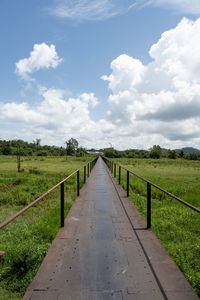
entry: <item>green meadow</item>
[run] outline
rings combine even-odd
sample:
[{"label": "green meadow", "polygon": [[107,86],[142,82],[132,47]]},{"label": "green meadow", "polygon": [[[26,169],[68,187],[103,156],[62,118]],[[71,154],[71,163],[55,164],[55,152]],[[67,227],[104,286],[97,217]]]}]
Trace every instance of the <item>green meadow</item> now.
[{"label": "green meadow", "polygon": [[[200,214],[184,206],[158,190],[152,186],[152,229],[160,240],[163,245],[177,264],[196,292],[200,295]],[[190,161],[182,159],[131,159],[124,158],[113,160],[133,172],[149,180],[195,206],[200,208],[200,161]],[[130,178],[130,199],[146,219],[146,183],[131,175]],[[122,169],[122,186],[126,189],[126,172]],[[117,178],[118,176],[118,166],[117,168]]]},{"label": "green meadow", "polygon": [[[59,228],[60,224],[60,189],[58,187],[34,207],[18,218],[4,229],[0,231],[0,251],[5,251],[6,255],[0,263],[0,300],[16,300],[21,299],[27,287],[30,283],[47,251]],[[0,223],[34,200],[54,185],[77,169],[81,168],[80,175],[80,183],[83,184],[83,166],[93,158],[89,157],[26,157],[22,158],[21,165],[22,172],[18,173],[17,168],[16,157],[8,156],[0,156]],[[65,214],[66,216],[76,196],[76,174],[65,183]]]}]

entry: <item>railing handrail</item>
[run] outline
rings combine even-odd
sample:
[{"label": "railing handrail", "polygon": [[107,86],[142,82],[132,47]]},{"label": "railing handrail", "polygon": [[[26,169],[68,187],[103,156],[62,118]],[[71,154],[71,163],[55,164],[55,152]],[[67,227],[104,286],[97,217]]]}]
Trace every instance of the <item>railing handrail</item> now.
[{"label": "railing handrail", "polygon": [[96,156],[96,158],[90,161],[86,164],[81,167],[73,172],[68,176],[59,182],[47,191],[33,201],[29,204],[2,222],[0,224],[0,229],[2,229],[6,226],[12,222],[18,217],[20,216],[24,213],[29,209],[34,206],[45,197],[59,186],[65,182],[78,172],[83,168],[87,166],[89,164],[94,162],[97,158]]},{"label": "railing handrail", "polygon": [[[163,192],[172,198],[178,201],[184,205],[199,213],[200,213],[200,209],[190,204],[184,200],[179,197],[178,197],[170,192],[169,192],[158,185],[143,177],[126,168],[122,165],[118,163],[114,162],[115,164],[119,166],[126,171],[127,171],[131,174],[145,182],[149,184]],[[107,160],[111,162],[113,161],[108,159],[109,158],[103,157]]]}]

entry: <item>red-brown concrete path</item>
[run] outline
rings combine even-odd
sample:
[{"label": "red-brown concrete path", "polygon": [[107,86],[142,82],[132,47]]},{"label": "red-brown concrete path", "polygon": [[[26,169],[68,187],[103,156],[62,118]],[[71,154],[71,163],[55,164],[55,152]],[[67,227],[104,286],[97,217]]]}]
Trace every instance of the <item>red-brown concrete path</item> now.
[{"label": "red-brown concrete path", "polygon": [[145,229],[145,225],[143,220],[127,199],[124,192],[118,185],[109,173],[107,168],[101,158],[97,162],[90,177],[73,206],[65,222],[65,227],[60,230],[48,252],[36,276],[26,292],[24,300],[105,300],[161,300],[165,299],[176,300],[197,300],[198,298],[194,293],[182,274],[170,258],[151,231]]}]

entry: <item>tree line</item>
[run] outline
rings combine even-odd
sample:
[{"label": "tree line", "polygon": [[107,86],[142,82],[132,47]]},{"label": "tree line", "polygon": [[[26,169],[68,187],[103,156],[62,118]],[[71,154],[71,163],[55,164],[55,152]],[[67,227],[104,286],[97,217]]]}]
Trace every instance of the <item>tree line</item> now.
[{"label": "tree line", "polygon": [[162,149],[159,145],[155,145],[148,150],[138,150],[134,149],[124,150],[117,150],[111,147],[109,148],[103,149],[103,152],[106,157],[113,158],[124,158],[122,157],[131,158],[149,158],[153,159],[166,158],[172,159],[181,158],[192,160],[200,160],[200,151],[193,151],[190,153],[185,152],[183,149],[172,150],[170,149]]},{"label": "tree line", "polygon": [[66,146],[67,147],[62,147],[45,145],[41,145],[41,141],[40,139],[36,139],[36,140],[30,143],[22,140],[10,140],[8,141],[4,140],[0,140],[0,155],[33,156],[60,156],[71,155],[82,156],[87,154],[87,150],[83,147],[79,147],[79,144],[77,140],[73,138],[71,138],[65,142]]},{"label": "tree line", "polygon": [[8,141],[4,140],[0,140],[0,155],[16,155],[19,161],[19,156],[63,156],[67,155],[76,156],[82,156],[90,154],[100,154],[110,158],[120,158],[124,157],[129,158],[153,158],[151,159],[167,158],[174,159],[179,158],[183,158],[191,160],[200,160],[200,151],[192,151],[190,154],[181,149],[177,150],[166,149],[162,149],[159,145],[155,145],[148,150],[139,150],[135,149],[121,150],[117,150],[112,147],[109,148],[99,149],[98,150],[94,149],[87,150],[86,148],[79,146],[78,142],[75,138],[71,138],[65,142],[65,147],[52,146],[46,145],[41,145],[41,140],[37,139],[31,143],[21,140],[10,140]]}]

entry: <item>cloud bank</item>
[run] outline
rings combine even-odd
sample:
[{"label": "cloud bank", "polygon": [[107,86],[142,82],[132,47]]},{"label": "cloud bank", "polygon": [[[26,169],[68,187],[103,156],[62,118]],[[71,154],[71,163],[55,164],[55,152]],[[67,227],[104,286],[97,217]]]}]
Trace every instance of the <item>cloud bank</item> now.
[{"label": "cloud bank", "polygon": [[196,21],[190,21],[185,18],[174,29],[164,32],[158,42],[151,47],[149,53],[152,59],[151,63],[144,65],[138,60],[125,54],[118,57],[112,61],[111,65],[112,73],[108,76],[103,76],[102,79],[108,82],[111,93],[108,100],[110,104],[110,109],[107,113],[107,120],[113,123],[125,132],[131,136],[139,136],[146,137],[146,146],[148,139],[156,138],[158,143],[161,142],[170,145],[170,141],[174,141],[178,144],[192,140],[198,144],[200,135],[200,30],[200,18]]},{"label": "cloud bank", "polygon": [[[31,140],[40,137],[44,143],[55,144],[59,145],[72,136],[79,139],[82,145],[88,147],[106,147],[111,143],[117,148],[148,148],[155,144],[159,144],[164,147],[180,147],[189,145],[199,148],[200,142],[200,19],[193,21],[184,18],[176,27],[163,33],[159,40],[150,48],[149,53],[151,57],[151,62],[145,65],[136,58],[123,54],[115,58],[111,63],[111,73],[103,76],[102,79],[107,83],[110,94],[108,98],[109,108],[102,119],[96,121],[92,117],[92,111],[99,101],[93,93],[84,93],[77,97],[66,99],[63,91],[56,89],[38,88],[39,99],[38,106],[30,106],[28,102],[0,104],[0,124],[10,123],[13,128],[19,128],[18,133],[12,132],[15,137]],[[26,75],[45,66],[57,66],[60,62],[58,56],[54,54],[45,64],[43,58],[36,67],[33,57],[24,70],[33,70],[21,72]],[[1,138],[4,131],[0,129]]]},{"label": "cloud bank", "polygon": [[62,144],[67,137],[73,136],[79,139],[79,140],[88,139],[88,133],[95,132],[95,123],[91,120],[90,113],[90,108],[94,107],[98,104],[98,100],[93,93],[83,93],[78,97],[65,99],[64,92],[58,89],[48,89],[44,87],[38,87],[38,93],[42,99],[37,106],[29,105],[28,102],[16,103],[15,102],[11,103],[0,104],[0,122],[4,121],[4,122],[8,121],[22,128],[17,135],[18,138],[22,133],[29,140],[33,140],[35,136],[39,136],[42,140],[52,144]]}]

